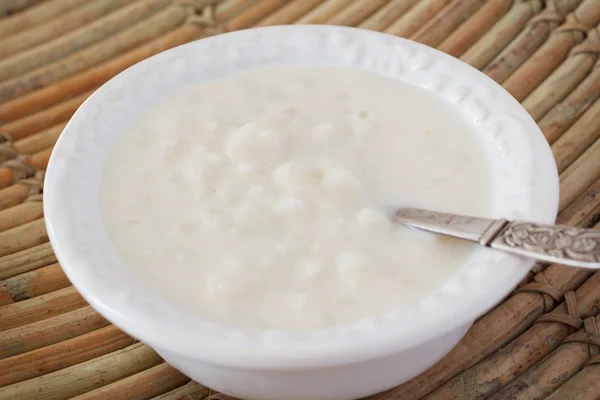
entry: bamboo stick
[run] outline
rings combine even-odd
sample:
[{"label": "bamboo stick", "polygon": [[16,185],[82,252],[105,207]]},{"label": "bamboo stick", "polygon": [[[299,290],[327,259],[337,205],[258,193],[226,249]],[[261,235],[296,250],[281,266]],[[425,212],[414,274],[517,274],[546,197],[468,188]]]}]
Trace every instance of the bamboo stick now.
[{"label": "bamboo stick", "polygon": [[29,154],[38,152],[54,145],[67,124],[67,120],[52,126],[32,135],[16,141],[13,145],[14,149],[21,154]]},{"label": "bamboo stick", "polygon": [[535,51],[539,49],[548,38],[553,29],[559,25],[564,19],[566,15],[575,9],[583,0],[555,0],[547,3],[547,7],[542,10],[542,12],[530,20],[523,32],[514,40],[495,58],[493,62],[484,68],[483,72],[498,83],[502,83],[527,60]]},{"label": "bamboo stick", "polygon": [[600,61],[598,61],[595,67],[589,75],[584,80],[563,102],[556,105],[543,117],[539,123],[540,128],[551,145],[569,128],[576,122],[579,118],[600,96]]},{"label": "bamboo stick", "polygon": [[0,7],[0,18],[6,17],[19,12],[27,8],[32,6],[41,1],[42,0],[4,0]]},{"label": "bamboo stick", "polygon": [[26,202],[0,211],[0,232],[8,230],[33,221],[42,217],[43,217],[43,209],[41,201],[37,201],[33,202]]},{"label": "bamboo stick", "polygon": [[242,13],[233,18],[226,23],[225,28],[228,31],[232,31],[249,28],[264,17],[274,12],[287,3],[290,0],[262,0],[252,6]]},{"label": "bamboo stick", "polygon": [[0,258],[0,279],[7,279],[36,269],[53,263],[58,262],[49,242],[45,243],[37,246],[26,248],[26,249]]},{"label": "bamboo stick", "polygon": [[30,49],[0,61],[0,81],[9,79],[68,56],[93,44],[98,43],[133,24],[146,19],[159,10],[167,6],[170,0],[146,0],[135,2],[89,24],[59,37],[39,47]]},{"label": "bamboo stick", "polygon": [[600,364],[595,364],[588,366],[581,371],[545,399],[548,400],[598,400],[598,394],[600,391]]},{"label": "bamboo stick", "polygon": [[510,1],[502,0],[490,0],[483,3],[481,7],[468,19],[441,42],[438,49],[456,57],[460,56],[467,50],[504,16],[510,9],[512,4]]},{"label": "bamboo stick", "polygon": [[155,396],[160,395],[181,385],[188,383],[190,379],[163,361],[162,363],[146,370],[121,380],[80,395],[73,398],[73,400],[97,400],[114,399],[119,397],[131,399],[149,399]]},{"label": "bamboo stick", "polygon": [[0,300],[0,306],[29,299],[49,293],[70,286],[70,282],[57,262],[56,263],[22,274],[13,277],[0,282]]},{"label": "bamboo stick", "polygon": [[45,169],[47,168],[51,154],[53,150],[53,146],[48,148],[34,154],[30,155],[29,160],[30,164],[36,168]]},{"label": "bamboo stick", "polygon": [[[572,48],[584,40],[587,31],[600,22],[600,9],[596,0],[586,0],[567,18],[567,22],[555,30],[544,44],[514,73],[503,82],[503,87],[519,101],[523,101],[541,83],[564,61]],[[593,35],[599,37],[600,33]]]},{"label": "bamboo stick", "polygon": [[4,331],[22,326],[71,311],[88,305],[72,285],[68,287],[33,298],[19,302],[0,307],[0,331]]},{"label": "bamboo stick", "polygon": [[327,24],[343,26],[353,26],[357,25],[373,14],[389,0],[357,0],[336,14],[327,21]]},{"label": "bamboo stick", "polygon": [[69,367],[122,349],[133,344],[136,341],[113,325],[109,325],[67,340],[35,350],[0,360],[0,387],[20,382]]},{"label": "bamboo stick", "polygon": [[[425,372],[400,386],[385,393],[372,397],[378,400],[415,400],[420,399],[461,372],[475,365],[511,341],[531,326],[537,317],[553,309],[556,302],[562,300],[562,294],[576,289],[586,281],[593,273],[588,270],[567,267],[557,264],[553,264],[536,275],[533,281],[539,286],[548,287],[556,292],[556,299],[535,290],[517,291],[494,309],[476,321],[457,346],[440,361]],[[600,209],[600,196],[595,195],[600,191],[600,179],[591,188],[559,216],[559,223],[588,227],[593,215],[581,215],[584,211]]]},{"label": "bamboo stick", "polygon": [[18,183],[18,179],[14,179],[15,175],[15,174],[12,168],[0,166],[0,190],[4,189],[10,186],[14,183]]},{"label": "bamboo stick", "polygon": [[389,27],[393,22],[418,3],[418,0],[392,0],[365,21],[359,25],[359,28],[378,31],[382,31]]},{"label": "bamboo stick", "polygon": [[233,18],[252,6],[260,0],[225,0],[216,4],[215,9],[215,19],[218,21],[227,21]]},{"label": "bamboo stick", "polygon": [[0,306],[3,306],[7,304],[11,304],[13,301],[4,282],[0,282]]},{"label": "bamboo stick", "polygon": [[[589,344],[576,341],[567,342],[568,339],[548,356],[516,379],[503,389],[488,399],[491,400],[501,400],[518,398],[524,400],[540,400],[549,395],[560,386],[565,383],[580,370],[581,370],[590,359],[591,353]],[[586,328],[579,331],[578,335],[583,335],[587,332],[591,333],[600,331],[600,318],[590,318],[585,321]]]},{"label": "bamboo stick", "polygon": [[0,37],[7,38],[16,33],[21,32],[36,26],[79,6],[86,3],[89,0],[52,0],[46,1],[27,9],[20,13],[0,20]]},{"label": "bamboo stick", "polygon": [[444,8],[451,0],[423,0],[419,2],[405,14],[403,15],[384,31],[385,33],[408,38],[416,32]]},{"label": "bamboo stick", "polygon": [[110,323],[92,309],[90,305],[73,311],[9,330],[0,332],[0,359],[1,359],[24,353],[67,340],[97,329],[110,325]]},{"label": "bamboo stick", "polygon": [[295,22],[297,24],[322,24],[344,9],[347,5],[351,4],[355,0],[328,0],[322,4],[313,9],[313,10]]},{"label": "bamboo stick", "polygon": [[119,8],[124,4],[132,2],[130,0],[96,0],[77,8],[68,11],[54,19],[44,21],[31,30],[20,31],[0,42],[0,60],[29,49],[87,24]]},{"label": "bamboo stick", "polygon": [[530,0],[528,1],[514,1],[509,11],[495,24],[470,48],[459,58],[477,69],[481,69],[489,63],[522,31],[529,19],[542,10],[543,5],[541,0]]},{"label": "bamboo stick", "polygon": [[4,189],[0,189],[0,211],[18,204],[28,199],[34,200],[40,196],[42,191],[44,172],[42,171],[37,171],[34,176],[28,179],[23,179],[19,182]]},{"label": "bamboo stick", "polygon": [[206,400],[239,400],[235,398],[221,393],[216,393],[218,394],[214,394],[206,398]]},{"label": "bamboo stick", "polygon": [[557,224],[574,225],[574,226],[589,227],[597,220],[600,213],[600,179],[599,179],[594,183],[576,200],[565,210],[561,213],[557,219]]},{"label": "bamboo stick", "polygon": [[0,190],[20,181],[32,178],[36,173],[35,169],[28,163],[27,158],[23,156],[19,156],[19,157],[5,161],[0,164]]},{"label": "bamboo stick", "polygon": [[[466,400],[484,398],[494,394],[559,346],[562,341],[571,333],[573,328],[565,323],[553,322],[541,322],[535,324],[525,332],[502,349],[440,387],[428,396],[427,400],[458,398]],[[580,287],[572,296],[574,300],[568,307],[566,302],[562,303],[548,314],[552,316],[570,315],[578,317],[589,317],[597,315],[599,311],[597,294],[600,290],[600,272],[597,272]]]},{"label": "bamboo stick", "polygon": [[4,282],[0,282],[0,307],[9,304],[13,303],[14,301],[10,295],[6,286]]},{"label": "bamboo stick", "polygon": [[191,381],[186,384],[178,388],[154,398],[151,400],[203,400],[211,394],[211,390],[193,381]]},{"label": "bamboo stick", "polygon": [[575,47],[566,60],[539,86],[529,95],[525,99],[522,104],[536,121],[542,117],[555,105],[566,98],[584,79],[592,69],[598,59],[598,54],[589,50],[594,46],[600,47],[600,33],[597,29],[593,29],[588,32],[588,38],[582,43]]},{"label": "bamboo stick", "polygon": [[0,211],[10,207],[17,205],[26,199],[29,195],[30,189],[27,185],[18,183],[18,184],[13,185],[0,189]]},{"label": "bamboo stick", "polygon": [[323,2],[325,0],[293,0],[292,2],[285,5],[281,8],[258,22],[255,26],[259,27],[262,26],[268,26],[290,24]]},{"label": "bamboo stick", "polygon": [[0,105],[0,119],[6,122],[14,120],[43,109],[99,86],[128,67],[153,55],[189,41],[199,35],[202,28],[196,24],[186,24],[151,41],[131,50],[116,58],[91,68],[51,86],[47,86],[33,92]]},{"label": "bamboo stick", "polygon": [[9,186],[14,183],[18,183],[18,179],[14,179],[15,175],[15,174],[12,168],[5,166],[5,163],[1,163],[3,164],[0,164],[0,189],[3,189]]},{"label": "bamboo stick", "polygon": [[433,47],[437,46],[484,4],[486,0],[453,0],[436,15],[412,35],[411,39],[420,43],[428,45]]},{"label": "bamboo stick", "polygon": [[15,253],[46,242],[48,241],[44,218],[39,219],[0,233],[0,257]]},{"label": "bamboo stick", "polygon": [[559,207],[561,211],[569,205],[594,182],[600,177],[600,138],[594,143],[572,164],[560,175],[560,183],[564,193],[561,197]]},{"label": "bamboo stick", "polygon": [[7,101],[22,95],[52,84],[102,63],[149,41],[181,25],[188,15],[188,8],[176,6],[167,8],[134,25],[119,32],[107,39],[87,47],[62,59],[10,80],[0,83],[0,102]]},{"label": "bamboo stick", "polygon": [[0,190],[8,187],[14,183],[18,183],[18,179],[15,179],[15,175],[16,175],[13,169],[8,167],[4,167],[0,166]]},{"label": "bamboo stick", "polygon": [[98,388],[159,364],[162,360],[152,349],[141,343],[137,343],[118,351],[35,378],[0,388],[0,398],[14,398],[18,395],[20,399],[43,400],[71,398],[75,396]]},{"label": "bamboo stick", "polygon": [[0,189],[3,189],[22,180],[29,179],[35,175],[35,169],[29,163],[26,156],[17,156],[19,157],[0,163]]},{"label": "bamboo stick", "polygon": [[563,135],[552,145],[552,149],[558,168],[560,174],[581,156],[585,151],[589,147],[600,137],[600,101],[596,101],[590,109]]},{"label": "bamboo stick", "polygon": [[17,140],[25,138],[33,134],[68,120],[81,105],[95,90],[91,90],[49,108],[15,121],[6,124],[2,126],[3,130],[8,133]]}]

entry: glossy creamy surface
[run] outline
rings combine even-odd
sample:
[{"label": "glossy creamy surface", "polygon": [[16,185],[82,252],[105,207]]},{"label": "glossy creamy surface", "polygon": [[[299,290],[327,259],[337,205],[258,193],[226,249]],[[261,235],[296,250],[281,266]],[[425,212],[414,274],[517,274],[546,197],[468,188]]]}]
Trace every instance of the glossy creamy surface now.
[{"label": "glossy creamy surface", "polygon": [[157,292],[206,318],[248,327],[292,329],[309,329],[358,321],[407,305],[437,288],[460,267],[472,246],[393,225],[386,214],[394,207],[411,206],[483,216],[490,210],[492,177],[484,146],[454,109],[422,89],[357,70],[309,67],[252,70],[182,91],[128,129],[116,143],[108,159],[103,184],[103,204],[106,224],[122,257]]}]

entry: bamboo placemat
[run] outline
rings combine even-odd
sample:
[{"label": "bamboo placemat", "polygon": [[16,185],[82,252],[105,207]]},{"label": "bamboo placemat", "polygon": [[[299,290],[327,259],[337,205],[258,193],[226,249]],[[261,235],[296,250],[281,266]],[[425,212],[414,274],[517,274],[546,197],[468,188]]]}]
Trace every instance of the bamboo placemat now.
[{"label": "bamboo placemat", "polygon": [[[164,362],[153,350],[114,327],[87,305],[66,279],[49,245],[42,210],[43,173],[55,142],[71,115],[97,87],[125,68],[156,53],[197,38],[250,27],[294,23],[333,24],[361,27],[406,37],[437,48],[467,62],[502,84],[530,113],[538,123],[552,147],[560,173],[561,194],[559,222],[585,227],[600,226],[600,0],[93,0],[0,0],[0,399],[227,399],[190,380]],[[600,400],[600,273],[554,265],[538,265],[511,296],[487,315],[478,320],[458,346],[436,366],[397,389],[372,397],[377,400],[446,399],[503,399]]]}]

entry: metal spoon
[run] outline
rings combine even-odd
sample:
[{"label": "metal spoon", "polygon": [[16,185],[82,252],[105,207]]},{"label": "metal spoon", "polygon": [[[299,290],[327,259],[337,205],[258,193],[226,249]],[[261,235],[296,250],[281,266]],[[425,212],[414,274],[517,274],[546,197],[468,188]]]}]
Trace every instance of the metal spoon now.
[{"label": "metal spoon", "polygon": [[477,242],[484,246],[532,258],[541,261],[591,269],[600,269],[600,229],[585,229],[559,225],[546,225],[529,222],[487,219],[431,211],[412,208],[401,208],[396,211],[394,219],[399,222],[420,229]]}]

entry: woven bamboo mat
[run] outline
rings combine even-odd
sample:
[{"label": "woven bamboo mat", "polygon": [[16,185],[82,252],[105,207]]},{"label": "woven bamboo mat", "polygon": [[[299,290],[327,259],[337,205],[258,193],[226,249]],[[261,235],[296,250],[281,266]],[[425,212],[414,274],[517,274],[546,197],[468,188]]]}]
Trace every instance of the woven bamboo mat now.
[{"label": "woven bamboo mat", "polygon": [[[55,142],[69,118],[90,93],[121,70],[156,53],[203,36],[255,26],[297,23],[320,23],[355,26],[406,37],[437,48],[466,61],[503,85],[533,115],[550,143],[561,175],[560,223],[600,228],[600,0],[135,0],[0,0],[0,399],[227,399],[190,380],[164,362],[153,350],[114,327],[87,305],[65,277],[48,242],[42,210],[43,173]],[[600,274],[558,265],[538,266],[514,293],[489,314],[478,320],[458,346],[435,367],[393,391],[372,397],[379,400],[444,399],[507,399],[600,400]]]}]

